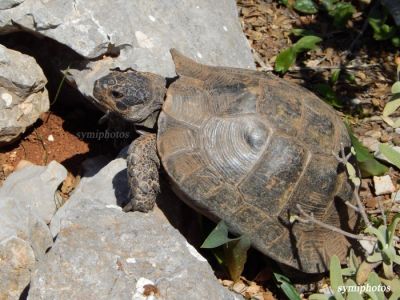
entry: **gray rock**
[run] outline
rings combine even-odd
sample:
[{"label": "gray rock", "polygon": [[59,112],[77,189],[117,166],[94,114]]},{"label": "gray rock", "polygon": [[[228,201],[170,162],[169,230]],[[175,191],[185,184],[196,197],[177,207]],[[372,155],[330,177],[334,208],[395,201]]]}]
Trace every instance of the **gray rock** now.
[{"label": "gray rock", "polygon": [[58,186],[65,179],[67,172],[63,166],[53,161],[47,167],[31,165],[26,166],[9,175],[0,190],[0,299],[19,299],[22,292],[31,281],[31,273],[35,267],[37,262],[42,260],[46,251],[53,245],[53,238],[47,225],[56,209],[54,201],[54,196]]},{"label": "gray rock", "polygon": [[10,238],[0,242],[0,299],[19,299],[23,291],[30,282],[31,271],[35,265],[35,257],[31,247],[30,247],[29,243],[15,236],[11,236]]},{"label": "gray rock", "polygon": [[34,123],[42,113],[49,109],[49,104],[48,93],[45,87],[47,81],[41,69],[34,58],[13,50],[8,49],[0,44],[0,145],[9,143],[15,140],[18,136],[24,132],[26,128]]},{"label": "gray rock", "polygon": [[34,213],[21,202],[14,198],[0,196],[0,260],[0,299],[19,299],[20,295],[30,281],[32,271],[37,261],[42,259],[46,251],[52,244],[52,238],[48,226]]},{"label": "gray rock", "polygon": [[55,161],[51,161],[48,166],[39,166],[31,165],[12,173],[5,181],[0,191],[0,197],[8,196],[13,198],[18,202],[25,207],[26,210],[30,210],[39,217],[47,224],[50,222],[57,209],[57,204],[55,198],[55,193],[58,187],[67,176],[67,171],[62,165]]},{"label": "gray rock", "polygon": [[[249,68],[255,68],[249,45],[243,34],[237,15],[235,0],[202,0],[175,0],[171,1],[157,0],[125,0],[116,2],[103,0],[80,0],[70,1],[60,0],[46,1],[27,0],[12,9],[0,11],[0,33],[21,30],[28,30],[53,39],[67,46],[84,57],[98,59],[79,69],[70,69],[69,73],[73,75],[68,80],[74,80],[83,94],[91,97],[94,80],[108,72],[110,68],[118,67],[125,69],[129,67],[142,71],[154,72],[167,77],[174,77],[176,72],[168,49],[176,48],[187,56],[195,58],[200,62],[216,65]],[[120,53],[117,58],[107,57],[100,59],[105,52]]]},{"label": "gray rock", "polygon": [[[82,178],[79,186],[69,200],[56,214],[51,223],[53,234],[58,234],[53,248],[46,254],[46,259],[41,261],[32,278],[28,299],[137,299],[243,299],[227,290],[219,284],[206,260],[186,241],[176,229],[171,226],[161,211],[157,208],[152,212],[146,214],[138,212],[124,213],[116,203],[126,198],[126,164],[125,159],[119,158],[111,162],[92,178]],[[158,298],[145,297],[143,294],[146,284],[155,285]]]},{"label": "gray rock", "polygon": [[2,0],[0,3],[0,10],[3,10],[12,8],[18,5],[24,1],[25,0]]}]

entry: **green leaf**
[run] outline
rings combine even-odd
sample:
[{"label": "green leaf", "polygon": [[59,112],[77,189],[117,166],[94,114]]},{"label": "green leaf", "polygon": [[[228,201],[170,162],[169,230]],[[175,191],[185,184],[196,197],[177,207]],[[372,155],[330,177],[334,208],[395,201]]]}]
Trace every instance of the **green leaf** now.
[{"label": "green leaf", "polygon": [[[363,300],[363,298],[359,292],[360,291],[349,291],[349,289],[346,290],[348,290],[347,295],[347,300]],[[355,282],[351,279],[347,279],[345,284],[347,287],[352,286],[357,286],[356,282]]]},{"label": "green leaf", "polygon": [[224,252],[225,264],[229,271],[231,277],[233,281],[237,281],[242,273],[247,259],[247,253],[251,245],[250,238],[244,235],[240,237],[240,240],[232,241],[225,245]]},{"label": "green leaf", "polygon": [[355,7],[350,3],[346,2],[338,2],[329,12],[329,16],[330,14],[333,18],[333,22],[334,26],[339,27],[343,27],[348,21],[356,11]]},{"label": "green leaf", "polygon": [[363,177],[373,176],[377,176],[382,175],[387,172],[388,168],[377,161],[374,157],[365,146],[363,146],[361,142],[353,135],[349,127],[347,126],[350,138],[353,146],[356,153],[356,157],[358,164],[360,170]]},{"label": "green leaf", "polygon": [[330,263],[330,281],[333,292],[336,299],[343,299],[343,298],[340,292],[341,287],[344,285],[343,280],[341,269],[341,266],[339,258],[335,255],[334,254],[331,258]]},{"label": "green leaf", "polygon": [[393,298],[393,299],[398,300],[400,297],[400,279],[398,278],[397,278],[390,280],[384,278],[380,278],[381,282],[391,289],[390,290],[392,293],[391,297],[388,299],[392,299],[393,296],[393,295],[397,295],[398,298]]},{"label": "green leaf", "polygon": [[356,269],[357,269],[360,263],[360,259],[355,255],[354,250],[355,249],[350,249],[350,252],[348,258],[348,264],[349,268]]},{"label": "green leaf", "polygon": [[296,54],[310,50],[312,50],[317,46],[315,45],[323,40],[321,38],[317,36],[309,35],[310,36],[305,36],[298,40],[293,46],[293,48]]},{"label": "green leaf", "polygon": [[380,144],[379,146],[379,150],[387,159],[390,163],[400,169],[400,153],[392,148],[392,147],[386,144]]},{"label": "green leaf", "polygon": [[397,110],[400,106],[400,99],[399,99],[388,102],[385,106],[383,112],[383,116],[386,117],[387,117]]},{"label": "green leaf", "polygon": [[277,273],[273,273],[275,279],[277,283],[279,288],[283,291],[288,298],[290,300],[301,300],[301,298],[299,294],[288,278],[282,275]]},{"label": "green leaf", "polygon": [[400,81],[396,81],[391,88],[391,92],[392,94],[396,94],[400,93]]},{"label": "green leaf", "polygon": [[371,263],[375,263],[383,260],[382,254],[379,252],[374,252],[373,254],[368,256],[366,260],[367,260],[367,262]]},{"label": "green leaf", "polygon": [[307,14],[313,14],[318,12],[318,10],[316,4],[311,0],[296,0],[294,7],[294,9],[300,12]]},{"label": "green leaf", "polygon": [[368,19],[368,21],[374,32],[373,36],[375,40],[387,40],[392,38],[396,33],[396,28],[385,23],[387,18],[387,13],[385,12],[381,9],[374,9],[374,11],[373,11]]},{"label": "green leaf", "polygon": [[392,41],[393,46],[399,48],[400,46],[400,38],[399,36],[395,36],[391,38],[391,43]]},{"label": "green leaf", "polygon": [[388,237],[391,244],[392,245],[394,245],[395,241],[394,240],[395,235],[397,226],[400,220],[400,213],[397,213],[393,218],[389,226],[388,227],[388,231],[389,237]]},{"label": "green leaf", "polygon": [[329,11],[333,10],[335,2],[336,4],[337,2],[337,0],[320,0],[320,2],[322,6],[325,10],[329,12]]},{"label": "green leaf", "polygon": [[349,176],[349,178],[353,183],[356,187],[359,187],[361,183],[360,177],[359,179],[357,176],[356,171],[353,165],[352,164],[347,162],[346,164],[346,168]]},{"label": "green leaf", "polygon": [[[370,286],[380,286],[381,284],[379,277],[375,272],[371,272],[368,276],[368,278],[367,282],[368,282]],[[370,291],[372,292],[366,292],[372,299],[375,295],[376,300],[385,300],[385,296],[383,292],[378,290],[374,292]]]},{"label": "green leaf", "polygon": [[380,176],[384,174],[388,171],[388,168],[373,158],[373,159],[357,163],[361,172],[362,178],[364,178],[372,176]]},{"label": "green leaf", "polygon": [[356,83],[356,78],[354,74],[346,73],[345,74],[345,80],[350,83]]},{"label": "green leaf", "polygon": [[280,3],[286,6],[290,5],[289,4],[288,0],[279,0]]},{"label": "green leaf", "polygon": [[390,246],[386,248],[381,252],[383,253],[384,261],[386,261],[386,263],[393,263],[394,260],[396,255],[396,249],[394,247],[390,247]]},{"label": "green leaf", "polygon": [[341,108],[344,106],[343,105],[339,98],[337,98],[336,94],[332,88],[327,84],[321,83],[322,84],[318,84],[314,85],[314,89],[320,96],[326,102],[332,106],[337,108]]},{"label": "green leaf", "polygon": [[227,226],[224,221],[220,221],[214,229],[208,236],[201,246],[201,248],[215,248],[232,241],[238,240],[238,238],[233,239],[229,238],[228,237],[228,230]]},{"label": "green leaf", "polygon": [[369,160],[373,158],[372,154],[370,154],[369,150],[354,136],[349,126],[347,125],[346,125],[352,144],[353,147],[356,153],[356,158],[358,162],[363,162]]},{"label": "green leaf", "polygon": [[330,81],[333,85],[337,83],[340,75],[341,70],[339,69],[334,69],[336,70],[332,70],[331,75]]},{"label": "green leaf", "polygon": [[378,229],[372,226],[368,226],[364,231],[367,233],[374,235],[378,240],[380,243],[382,247],[379,247],[382,249],[387,243],[385,234],[382,234],[381,230],[379,230],[379,228],[384,225],[381,225]]},{"label": "green leaf", "polygon": [[315,33],[313,31],[305,29],[300,28],[296,28],[291,30],[291,34],[293,34],[295,36],[301,36],[314,35]]},{"label": "green leaf", "polygon": [[292,47],[290,47],[280,52],[276,59],[275,64],[275,71],[277,72],[284,73],[295,63],[297,55],[295,51],[294,51]]},{"label": "green leaf", "polygon": [[313,294],[309,296],[308,299],[311,300],[330,300],[330,297],[328,295],[322,294]]}]

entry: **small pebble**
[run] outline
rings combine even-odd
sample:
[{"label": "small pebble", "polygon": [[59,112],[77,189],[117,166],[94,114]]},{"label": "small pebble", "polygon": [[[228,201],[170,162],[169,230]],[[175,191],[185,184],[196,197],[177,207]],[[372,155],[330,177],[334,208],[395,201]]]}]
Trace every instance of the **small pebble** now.
[{"label": "small pebble", "polygon": [[9,154],[9,158],[11,161],[15,160],[17,156],[17,152],[15,151],[13,151],[13,152]]},{"label": "small pebble", "polygon": [[388,126],[386,128],[385,126],[385,131],[388,133],[393,133],[394,131],[394,129],[392,127]]},{"label": "small pebble", "polygon": [[395,131],[397,134],[400,134],[400,128],[396,128]]},{"label": "small pebble", "polygon": [[375,193],[375,195],[383,195],[391,193],[395,191],[395,188],[389,175],[384,175],[386,176],[374,176],[373,178]]},{"label": "small pebble", "polygon": [[233,285],[232,290],[239,294],[245,291],[246,287],[246,285],[242,282],[238,281],[240,282],[237,282]]},{"label": "small pebble", "polygon": [[14,171],[14,169],[13,165],[9,164],[3,164],[1,168],[2,168],[2,173],[3,171],[4,176],[8,176],[10,174]]},{"label": "small pebble", "polygon": [[233,281],[229,280],[222,280],[222,285],[228,287],[229,287],[233,285]]},{"label": "small pebble", "polygon": [[373,98],[371,101],[372,105],[375,107],[379,107],[380,106],[380,102],[379,99]]},{"label": "small pebble", "polygon": [[369,136],[361,138],[360,139],[361,141],[364,146],[368,148],[371,152],[377,152],[379,149],[379,141],[374,137],[367,137]]},{"label": "small pebble", "polygon": [[398,191],[393,193],[392,192],[392,196],[393,202],[398,203],[400,203],[400,191]]},{"label": "small pebble", "polygon": [[360,240],[359,242],[362,247],[368,254],[372,254],[373,251],[375,246],[375,242],[366,240]]},{"label": "small pebble", "polygon": [[375,130],[368,130],[370,131],[366,131],[364,134],[364,136],[367,136],[372,137],[378,139],[380,138],[382,134],[381,131]]},{"label": "small pebble", "polygon": [[382,143],[386,143],[391,140],[391,136],[385,132],[381,135],[380,140]]},{"label": "small pebble", "polygon": [[393,137],[392,141],[394,145],[399,146],[400,146],[400,136],[397,135]]},{"label": "small pebble", "polygon": [[54,142],[54,140],[55,140],[53,135],[51,134],[50,134],[47,139],[49,140],[47,141]]},{"label": "small pebble", "polygon": [[328,296],[333,296],[333,289],[332,291],[331,287],[327,286],[325,287],[324,287],[320,289],[319,288],[319,293],[321,293]]}]

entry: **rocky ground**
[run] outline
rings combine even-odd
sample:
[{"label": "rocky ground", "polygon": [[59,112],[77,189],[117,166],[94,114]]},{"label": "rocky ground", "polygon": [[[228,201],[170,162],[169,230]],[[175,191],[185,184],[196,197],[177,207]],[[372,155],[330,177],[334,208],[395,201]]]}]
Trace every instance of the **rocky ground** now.
[{"label": "rocky ground", "polygon": [[[46,201],[37,205],[47,207],[46,216],[40,215],[32,220],[37,231],[28,232],[32,224],[20,225],[25,237],[20,240],[14,240],[1,249],[13,249],[15,242],[23,251],[28,251],[26,264],[17,268],[32,269],[36,262],[35,273],[14,274],[10,281],[23,278],[9,299],[15,299],[30,281],[29,299],[50,298],[57,297],[57,289],[67,277],[78,276],[80,263],[91,270],[91,274],[99,274],[86,281],[80,295],[75,287],[65,294],[65,300],[73,297],[90,297],[92,289],[96,288],[98,293],[117,299],[130,296],[127,291],[133,285],[142,293],[133,299],[148,299],[142,295],[157,295],[157,288],[167,290],[172,286],[170,299],[192,299],[191,286],[206,277],[211,279],[204,283],[204,298],[208,291],[214,291],[215,299],[234,299],[234,295],[219,289],[212,277],[212,271],[197,253],[168,222],[159,211],[154,212],[153,218],[157,219],[156,227],[146,218],[136,220],[134,224],[126,218],[116,205],[124,201],[123,196],[114,194],[112,185],[93,200],[88,196],[98,193],[99,188],[109,184],[105,179],[124,171],[123,159],[110,160],[119,152],[110,139],[84,138],[79,133],[105,130],[97,121],[101,115],[90,106],[76,104],[70,105],[72,88],[59,76],[49,84],[50,113],[43,109],[38,120],[16,141],[0,149],[0,182],[11,177],[11,181],[4,183],[3,191],[12,191],[12,184],[17,180],[23,185],[23,180],[9,176],[22,170],[27,161],[43,166],[54,160],[60,163],[49,169],[37,169],[35,175],[58,170],[37,186],[47,186]],[[390,87],[396,79],[396,63],[397,50],[388,43],[374,41],[371,32],[366,30],[351,50],[349,46],[363,27],[365,12],[357,11],[346,30],[335,30],[324,16],[301,15],[274,1],[250,0],[237,0],[241,25],[253,51],[253,56],[258,70],[271,73],[279,51],[293,44],[292,28],[303,28],[312,30],[324,39],[319,48],[301,56],[297,63],[283,76],[287,80],[293,81],[315,91],[316,84],[329,82],[333,70],[340,65],[345,65],[345,71],[354,78],[351,83],[341,78],[333,88],[344,104],[337,112],[351,124],[355,135],[372,151],[376,151],[377,143],[388,142],[400,147],[400,133],[381,120],[382,110],[390,98]],[[254,254],[256,264],[250,261],[241,280],[235,283],[229,280],[216,269],[221,286],[225,286],[248,299],[267,300],[284,297],[272,281],[272,267],[259,266],[258,255]],[[239,60],[242,68],[249,64],[248,48],[241,45],[243,41],[232,33],[232,40],[211,50],[199,45],[214,43],[194,40],[202,50],[198,54],[199,59],[208,51],[218,55],[204,58],[208,61],[223,59],[224,64],[233,64],[238,62],[236,55],[247,56]],[[378,214],[379,202],[392,214],[400,209],[400,202],[394,201],[392,192],[377,193],[377,187],[371,178],[362,180],[361,196],[368,212],[373,216]],[[72,66],[71,72],[81,92],[87,96],[88,87],[78,81],[82,78],[91,78],[84,69]],[[320,278],[299,286],[302,290],[323,288],[327,279]],[[114,258],[107,251],[95,253],[96,242],[101,235],[103,244],[118,252]],[[400,175],[397,169],[391,167],[389,173],[394,192],[399,189]],[[80,54],[92,58],[97,56],[86,44],[83,50],[72,42],[69,46]],[[134,243],[137,237],[151,240],[133,253],[125,244]],[[65,37],[54,29],[45,35],[67,44]],[[35,235],[42,236],[32,252],[25,242]],[[21,37],[15,36],[3,37],[0,43],[11,46]],[[142,46],[152,42],[157,47],[165,41],[152,40],[139,34]],[[51,239],[58,235],[50,257],[43,261],[43,254],[52,244]],[[160,243],[166,231],[174,237],[173,243],[167,245]],[[81,252],[89,252],[92,259],[84,261],[73,251],[78,248]],[[237,43],[237,54],[226,57],[224,50]],[[14,220],[15,214],[7,205],[0,206],[0,210]],[[181,265],[176,261],[164,262],[171,256],[175,256],[179,248],[181,252]],[[135,53],[140,57],[138,61],[121,63],[141,64],[146,58],[147,53]],[[111,227],[125,237],[123,243],[114,237]],[[234,26],[234,21],[227,18],[217,26]],[[145,21],[152,26],[152,19],[160,16],[147,14]],[[167,62],[164,69],[156,70],[167,75],[171,67]],[[181,274],[184,279],[166,278],[172,274]],[[88,63],[94,71],[98,66],[95,60]],[[46,225],[60,206],[49,229]],[[195,28],[189,30],[193,41],[197,33]],[[115,185],[123,187],[127,184],[121,178]],[[91,178],[102,166],[106,166],[101,173]],[[52,207],[54,192],[57,196],[56,206]],[[154,251],[158,247],[167,249],[161,253]],[[213,29],[211,35],[217,38],[219,33]],[[104,264],[99,269],[95,257]],[[187,275],[188,270],[193,270],[196,276]],[[159,282],[153,282],[149,278],[161,278]],[[122,34],[116,39],[123,45]],[[120,270],[117,275],[112,273],[113,268]],[[100,219],[99,226],[91,226],[96,222]],[[84,161],[89,162],[86,167],[81,165]],[[106,285],[99,288],[100,283],[105,281]],[[16,13],[23,16],[22,8]],[[109,68],[112,63],[106,63],[104,67]],[[138,274],[133,265],[142,271]],[[53,49],[62,50],[58,44]],[[79,184],[81,176],[87,177]],[[149,252],[151,259],[144,259]],[[96,157],[95,162],[86,159]],[[83,238],[88,242],[79,243]],[[180,33],[186,37],[190,33]],[[122,57],[132,53],[126,52]],[[60,274],[54,278],[53,273]]]}]

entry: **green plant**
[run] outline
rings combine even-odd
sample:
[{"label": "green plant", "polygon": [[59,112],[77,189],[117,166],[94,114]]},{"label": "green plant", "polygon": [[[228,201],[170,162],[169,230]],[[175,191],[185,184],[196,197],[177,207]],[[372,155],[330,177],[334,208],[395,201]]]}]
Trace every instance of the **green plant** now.
[{"label": "green plant", "polygon": [[368,22],[371,27],[373,31],[373,38],[378,41],[391,40],[392,44],[396,47],[400,47],[399,31],[396,25],[391,25],[388,19],[389,15],[389,11],[382,6],[375,6],[372,10],[368,18]]},{"label": "green plant", "polygon": [[400,265],[400,256],[397,252],[395,245],[396,238],[395,233],[396,227],[400,220],[400,214],[397,214],[393,219],[390,225],[387,225],[386,218],[383,214],[382,218],[384,219],[384,224],[376,228],[372,226],[368,226],[363,232],[373,235],[377,238],[377,242],[375,246],[372,254],[367,256],[366,263],[372,264],[376,267],[382,265],[385,278],[390,280],[396,278],[393,270],[394,264]]},{"label": "green plant", "polygon": [[340,28],[344,26],[356,11],[355,7],[349,2],[342,1],[336,0],[321,0],[317,1],[309,0],[302,0],[290,1],[286,0],[281,2],[283,4],[294,9],[299,12],[306,14],[315,14],[322,10],[327,12],[329,16],[333,18],[333,25]]},{"label": "green plant", "polygon": [[287,297],[290,300],[301,300],[301,298],[299,294],[296,289],[288,278],[283,275],[277,273],[273,273],[274,279],[275,282],[278,288],[280,288]]},{"label": "green plant", "polygon": [[340,74],[340,69],[336,69],[332,71],[330,81],[329,83],[322,83],[316,84],[312,87],[320,97],[326,102],[332,106],[336,108],[340,108],[344,107],[342,101],[338,98],[334,89],[335,84],[338,82]]},{"label": "green plant", "polygon": [[394,113],[400,106],[400,64],[398,64],[397,67],[397,81],[392,85],[391,90],[392,95],[391,100],[391,101],[386,104],[383,111],[382,115],[382,119],[390,126],[395,128],[400,127],[400,119],[395,120],[390,117],[390,115]]},{"label": "green plant", "polygon": [[283,74],[283,73],[287,72],[290,67],[295,63],[297,56],[301,53],[306,52],[315,48],[317,43],[321,42],[323,40],[316,36],[311,35],[309,36],[305,36],[298,40],[295,44],[279,53],[276,59],[275,64],[275,71]]},{"label": "green plant", "polygon": [[355,156],[360,170],[363,177],[376,176],[382,175],[388,171],[388,168],[375,159],[375,158],[369,151],[354,135],[351,130],[349,126],[347,126],[348,130],[355,153]]},{"label": "green plant", "polygon": [[213,253],[217,260],[219,264],[226,267],[233,281],[237,281],[243,271],[247,258],[247,252],[251,245],[250,240],[246,235],[241,236],[237,238],[229,238],[228,233],[229,235],[228,228],[224,221],[220,221],[210,234],[208,236],[201,246],[201,248],[214,249]]}]

